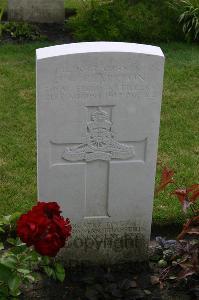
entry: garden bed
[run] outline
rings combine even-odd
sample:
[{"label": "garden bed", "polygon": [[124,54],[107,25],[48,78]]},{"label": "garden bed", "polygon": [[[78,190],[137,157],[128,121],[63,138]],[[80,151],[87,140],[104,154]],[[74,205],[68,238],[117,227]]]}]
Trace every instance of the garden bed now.
[{"label": "garden bed", "polygon": [[31,24],[20,22],[4,22],[4,27],[2,36],[0,38],[0,43],[4,44],[8,43],[15,44],[20,44],[26,42],[30,42],[35,41],[42,42],[40,41],[58,44],[65,44],[73,42],[73,40],[71,35],[66,29],[65,30],[63,25],[55,24]]},{"label": "garden bed", "polygon": [[[93,266],[84,264],[73,267],[72,265],[66,268],[66,278],[63,283],[57,282],[42,275],[38,282],[28,287],[24,287],[20,300],[34,300],[38,299],[47,300],[56,299],[79,300],[111,300],[115,299],[122,300],[136,300],[140,299],[153,300],[187,300],[198,299],[199,295],[199,278],[196,276],[189,279],[185,282],[179,284],[172,280],[163,288],[160,286],[159,277],[160,269],[152,258],[149,263],[128,263],[109,266]],[[155,247],[157,247],[157,243],[153,240],[150,247],[151,253],[154,253]]]}]

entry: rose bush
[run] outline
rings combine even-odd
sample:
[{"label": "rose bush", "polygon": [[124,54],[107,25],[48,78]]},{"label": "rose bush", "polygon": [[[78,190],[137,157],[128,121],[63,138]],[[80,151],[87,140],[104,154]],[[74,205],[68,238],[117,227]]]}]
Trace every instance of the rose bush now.
[{"label": "rose bush", "polygon": [[16,299],[21,293],[22,284],[27,284],[32,283],[38,280],[38,272],[42,274],[44,273],[55,280],[64,281],[65,277],[65,267],[55,259],[55,257],[60,248],[64,246],[66,241],[71,234],[71,227],[69,219],[64,219],[61,215],[60,206],[55,202],[38,202],[31,210],[24,214],[19,213],[17,212],[12,215],[0,217],[0,299]]},{"label": "rose bush", "polygon": [[64,247],[66,240],[70,237],[72,228],[71,227],[69,219],[65,219],[60,215],[61,213],[59,205],[55,202],[38,202],[38,204],[25,214],[21,215],[21,216],[17,222],[17,234],[23,242],[27,244],[27,246],[34,246],[35,250],[40,254],[44,256],[49,256],[54,257],[62,247]]}]

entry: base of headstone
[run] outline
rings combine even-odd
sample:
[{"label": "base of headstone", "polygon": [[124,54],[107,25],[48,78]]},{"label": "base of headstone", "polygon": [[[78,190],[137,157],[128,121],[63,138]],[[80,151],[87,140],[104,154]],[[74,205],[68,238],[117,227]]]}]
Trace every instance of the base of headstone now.
[{"label": "base of headstone", "polygon": [[130,261],[146,261],[148,257],[148,245],[150,230],[146,231],[146,224],[131,221],[109,222],[101,222],[100,221],[93,222],[88,221],[80,224],[74,224],[71,238],[63,249],[59,253],[59,255],[65,264],[75,266],[82,263],[99,264],[104,264],[108,265],[118,263],[124,263]]},{"label": "base of headstone", "polygon": [[57,0],[53,1],[49,0],[36,0],[32,1],[24,0],[8,0],[8,20],[11,21],[24,21],[36,23],[63,23],[64,21],[65,16],[64,5],[64,1],[62,0]]}]

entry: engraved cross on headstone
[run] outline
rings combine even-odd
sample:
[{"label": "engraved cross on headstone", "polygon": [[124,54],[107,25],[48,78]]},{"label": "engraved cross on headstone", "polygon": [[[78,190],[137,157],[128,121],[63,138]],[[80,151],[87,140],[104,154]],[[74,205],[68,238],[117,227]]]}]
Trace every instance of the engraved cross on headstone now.
[{"label": "engraved cross on headstone", "polygon": [[[89,119],[86,123],[85,133],[81,144],[74,144],[71,146],[64,144],[64,151],[62,151],[61,158],[69,162],[81,162],[85,164],[85,209],[84,218],[108,218],[109,216],[108,208],[109,186],[109,179],[110,165],[122,160],[130,162],[133,161],[136,155],[133,143],[139,143],[142,149],[143,155],[145,157],[145,148],[146,140],[134,142],[125,142],[121,143],[116,140],[114,136],[112,118],[112,112],[113,106],[109,106],[101,107],[97,106],[87,107],[88,111]],[[52,143],[55,145],[59,143]]]}]

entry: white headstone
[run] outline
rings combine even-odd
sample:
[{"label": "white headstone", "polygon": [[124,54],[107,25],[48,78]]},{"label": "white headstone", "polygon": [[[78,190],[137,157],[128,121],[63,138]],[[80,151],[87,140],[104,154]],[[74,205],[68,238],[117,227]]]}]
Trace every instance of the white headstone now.
[{"label": "white headstone", "polygon": [[64,0],[8,0],[8,16],[9,20],[20,21],[24,21],[40,23],[63,23],[64,21],[65,14],[64,7]]},{"label": "white headstone", "polygon": [[146,259],[147,248],[150,235],[153,202],[154,184],[161,103],[164,59],[164,55],[159,47],[126,43],[104,42],[96,42],[55,46],[37,50],[37,123],[38,145],[38,198],[44,201],[57,201],[63,210],[63,214],[71,219],[73,226],[73,233],[65,254],[65,260],[73,259],[113,263],[117,261]]}]

